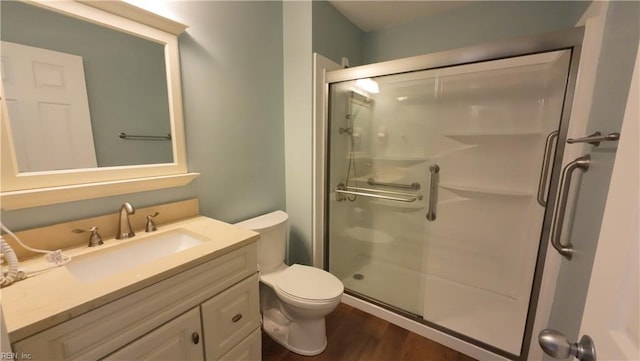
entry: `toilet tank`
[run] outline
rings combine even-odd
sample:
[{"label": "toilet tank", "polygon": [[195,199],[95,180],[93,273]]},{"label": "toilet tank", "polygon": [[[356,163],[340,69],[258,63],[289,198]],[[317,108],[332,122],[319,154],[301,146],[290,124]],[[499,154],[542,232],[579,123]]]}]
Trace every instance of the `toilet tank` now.
[{"label": "toilet tank", "polygon": [[286,242],[287,234],[287,225],[288,215],[281,210],[270,213],[246,220],[235,224],[237,226],[260,233],[260,239],[258,242],[258,262],[261,273],[267,273],[284,263],[285,259]]}]

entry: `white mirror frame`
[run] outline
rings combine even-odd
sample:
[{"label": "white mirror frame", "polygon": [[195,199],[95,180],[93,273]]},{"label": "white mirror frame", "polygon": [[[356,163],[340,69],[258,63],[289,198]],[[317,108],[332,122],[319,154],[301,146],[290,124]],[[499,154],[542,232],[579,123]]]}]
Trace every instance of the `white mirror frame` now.
[{"label": "white mirror frame", "polygon": [[4,209],[12,209],[23,208],[151,190],[181,186],[188,184],[200,174],[188,173],[186,157],[178,43],[177,36],[186,29],[185,25],[155,14],[121,1],[74,1],[22,0],[30,4],[140,37],[157,43],[164,44],[172,138],[174,159],[173,163],[50,171],[19,173],[10,128],[4,90],[0,86],[1,160],[0,206]]}]

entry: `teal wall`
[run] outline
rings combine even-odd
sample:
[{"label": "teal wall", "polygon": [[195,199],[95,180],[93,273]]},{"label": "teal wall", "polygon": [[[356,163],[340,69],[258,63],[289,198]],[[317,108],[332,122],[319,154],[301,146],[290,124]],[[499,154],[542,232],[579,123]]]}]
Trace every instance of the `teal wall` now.
[{"label": "teal wall", "polygon": [[271,211],[285,208],[283,93],[283,10],[281,1],[176,1],[168,3],[179,21],[189,25],[188,31],[179,38],[185,111],[187,151],[189,170],[201,173],[194,186],[195,195],[200,199],[201,214],[225,221],[234,222]]},{"label": "teal wall", "polygon": [[355,66],[396,59],[500,40],[519,36],[523,36],[573,27],[589,5],[590,1],[483,1],[402,24],[370,32],[364,32],[339,13],[327,0],[313,1],[313,51],[321,54],[338,63],[344,55],[349,58],[351,67]]},{"label": "teal wall", "polygon": [[286,211],[289,216],[289,263],[309,264],[311,258],[312,162],[312,125],[311,121],[312,107],[312,47],[311,43],[312,31],[312,7],[310,1],[285,1],[283,5],[284,73],[284,126],[286,200]]},{"label": "teal wall", "polygon": [[166,3],[172,16],[190,27],[179,37],[188,161],[189,171],[202,173],[200,177],[186,187],[132,194],[11,211],[1,210],[1,221],[14,231],[76,219],[116,212],[123,201],[128,201],[139,208],[198,196],[202,215],[232,222],[277,209],[285,209],[283,95],[282,2],[213,1],[209,2],[182,1]]},{"label": "teal wall", "polygon": [[347,57],[351,67],[365,64],[363,62],[364,32],[346,18],[327,1],[312,1],[312,43],[313,51],[321,54],[339,64],[341,64],[342,57]]},{"label": "teal wall", "polygon": [[590,3],[586,1],[479,1],[472,5],[458,8],[404,24],[366,33],[364,37],[363,54],[364,63],[372,63],[418,55],[501,40],[514,37],[523,36],[574,27]]}]

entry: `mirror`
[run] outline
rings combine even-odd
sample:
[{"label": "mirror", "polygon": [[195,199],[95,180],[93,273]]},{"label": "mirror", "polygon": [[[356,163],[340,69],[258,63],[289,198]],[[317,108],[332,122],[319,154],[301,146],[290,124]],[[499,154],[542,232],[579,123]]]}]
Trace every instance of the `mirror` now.
[{"label": "mirror", "polygon": [[[95,189],[98,196],[140,191],[130,186],[132,181],[147,190],[179,185],[192,179],[196,174],[178,177],[187,174],[184,142],[177,37],[187,27],[121,1],[75,1],[56,2],[38,1],[9,1],[1,3],[2,95],[2,182],[1,186],[2,208],[9,209],[92,197],[87,189]],[[58,194],[47,201],[25,201],[25,195],[42,194]],[[78,189],[76,197],[68,193],[69,189]],[[143,182],[146,178],[155,180],[155,185]],[[107,192],[100,184],[105,182],[111,190]]]},{"label": "mirror", "polygon": [[[173,159],[171,145],[169,111],[164,52],[164,45],[129,34],[21,2],[10,1],[2,4],[1,22],[2,76],[11,130],[19,171],[23,172],[163,163],[171,163]],[[130,135],[120,137],[122,133]]]}]

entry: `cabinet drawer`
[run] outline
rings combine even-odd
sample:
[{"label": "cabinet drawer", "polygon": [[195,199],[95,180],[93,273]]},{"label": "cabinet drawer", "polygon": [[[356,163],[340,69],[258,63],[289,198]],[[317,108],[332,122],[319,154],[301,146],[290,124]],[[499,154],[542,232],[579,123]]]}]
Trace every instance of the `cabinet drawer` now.
[{"label": "cabinet drawer", "polygon": [[260,326],[258,279],[259,275],[255,274],[202,304],[201,308],[205,346],[205,352],[207,360],[216,360],[231,349],[239,342]]},{"label": "cabinet drawer", "polygon": [[108,361],[149,360],[182,360],[189,361],[204,360],[204,355],[201,336],[200,312],[198,308],[194,308],[187,312],[119,350],[103,359]]},{"label": "cabinet drawer", "polygon": [[261,350],[261,339],[262,341],[261,329],[256,329],[246,338],[234,347],[228,352],[218,359],[218,361],[261,361],[262,357]]}]

